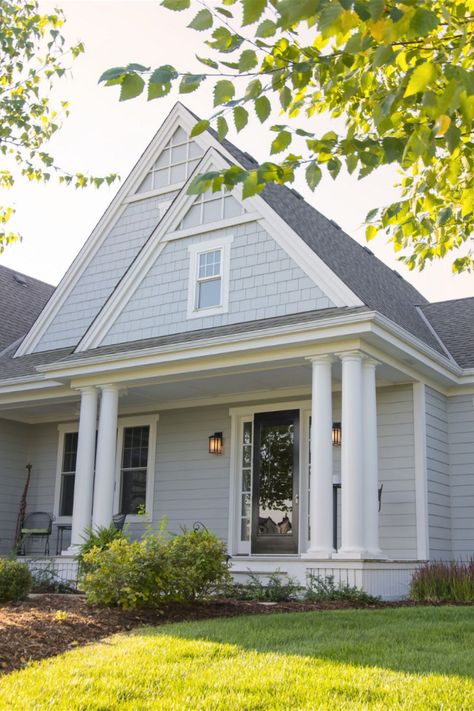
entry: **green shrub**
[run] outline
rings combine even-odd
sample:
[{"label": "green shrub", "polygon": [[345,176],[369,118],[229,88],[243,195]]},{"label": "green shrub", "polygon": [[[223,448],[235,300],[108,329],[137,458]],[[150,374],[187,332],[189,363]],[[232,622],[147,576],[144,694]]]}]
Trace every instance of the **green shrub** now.
[{"label": "green shrub", "polygon": [[373,596],[361,589],[341,582],[336,585],[333,576],[322,577],[310,573],[304,595],[305,600],[309,602],[340,601],[346,601],[367,604],[375,604],[379,602],[379,598]]},{"label": "green shrub", "polygon": [[263,602],[285,602],[300,599],[303,589],[296,580],[277,571],[261,577],[250,572],[247,583],[239,583],[228,586],[225,590],[226,596],[235,599],[256,601]]},{"label": "green shrub", "polygon": [[429,601],[440,602],[447,601],[474,602],[474,557],[466,563],[454,562],[445,563],[441,562],[429,562],[419,567],[413,575],[410,588],[410,598],[419,601]]},{"label": "green shrub", "polygon": [[4,559],[0,559],[0,602],[14,601],[23,599],[30,593],[32,586],[32,577],[27,565],[14,560]]},{"label": "green shrub", "polygon": [[84,543],[80,546],[80,551],[76,558],[78,562],[80,574],[85,573],[88,565],[85,562],[85,555],[94,548],[101,550],[105,550],[114,540],[124,538],[124,533],[112,524],[108,527],[100,527],[95,530],[91,528],[86,529],[86,534],[84,538]]},{"label": "green shrub", "polygon": [[216,587],[228,581],[228,574],[224,544],[213,534],[207,531],[184,531],[179,535],[169,538],[162,525],[157,532],[149,532],[140,540],[131,542],[124,537],[114,540],[104,549],[93,547],[83,555],[84,564],[81,576],[81,586],[91,604],[126,608],[149,607],[159,608],[171,601],[190,601],[203,598]]},{"label": "green shrub", "polygon": [[211,592],[230,581],[225,544],[214,534],[206,530],[189,530],[183,529],[182,533],[171,538],[168,542],[166,548],[168,571],[168,593],[170,598],[179,601],[191,601],[205,597]]}]

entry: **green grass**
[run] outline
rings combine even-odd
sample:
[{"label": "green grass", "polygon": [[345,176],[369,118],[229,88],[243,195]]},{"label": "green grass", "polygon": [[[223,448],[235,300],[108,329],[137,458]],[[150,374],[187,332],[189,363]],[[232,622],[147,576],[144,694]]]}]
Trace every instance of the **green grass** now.
[{"label": "green grass", "polygon": [[158,628],[145,628],[127,635],[118,635],[95,645],[72,651],[7,676],[0,683],[0,708],[34,711],[49,709],[60,711],[86,710],[197,709],[249,710],[350,709],[474,709],[474,608],[449,607],[421,608],[335,611],[247,617],[168,625]]}]

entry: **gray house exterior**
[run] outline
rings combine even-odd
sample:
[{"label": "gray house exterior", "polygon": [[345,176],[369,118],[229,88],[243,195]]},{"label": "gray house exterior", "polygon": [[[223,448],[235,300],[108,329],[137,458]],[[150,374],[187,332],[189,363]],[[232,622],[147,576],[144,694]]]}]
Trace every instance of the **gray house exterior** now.
[{"label": "gray house exterior", "polygon": [[188,139],[196,117],[177,103],[138,162],[56,290],[1,268],[4,311],[0,333],[0,554],[11,552],[27,464],[33,465],[26,510],[50,512],[54,519],[51,550],[56,568],[69,571],[86,527],[108,525],[115,513],[126,513],[131,535],[140,535],[145,517],[154,524],[166,516],[171,531],[200,521],[226,541],[235,576],[279,570],[303,581],[309,573],[332,576],[388,598],[406,595],[412,571],[424,560],[468,559],[474,552],[474,298],[429,304],[412,286],[286,187],[270,186],[260,195],[243,201],[239,192],[188,196],[186,186],[194,173],[233,164],[252,168],[252,158],[210,132]]}]

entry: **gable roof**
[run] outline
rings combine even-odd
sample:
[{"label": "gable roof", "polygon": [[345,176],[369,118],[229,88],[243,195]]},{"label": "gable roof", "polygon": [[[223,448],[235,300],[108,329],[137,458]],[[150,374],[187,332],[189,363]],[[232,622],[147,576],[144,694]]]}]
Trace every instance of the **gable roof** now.
[{"label": "gable roof", "polygon": [[474,297],[465,298],[424,304],[421,308],[424,314],[447,348],[456,361],[461,367],[468,368],[474,367]]},{"label": "gable roof", "polygon": [[55,290],[53,286],[0,265],[0,302],[1,306],[0,333],[0,352],[26,334],[36,320],[51,296]]}]

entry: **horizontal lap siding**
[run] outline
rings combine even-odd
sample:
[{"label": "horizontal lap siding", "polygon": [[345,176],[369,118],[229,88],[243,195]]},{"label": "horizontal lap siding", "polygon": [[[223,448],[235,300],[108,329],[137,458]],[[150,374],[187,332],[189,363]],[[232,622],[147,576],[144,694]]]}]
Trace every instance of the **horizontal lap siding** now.
[{"label": "horizontal lap siding", "polygon": [[448,438],[448,425],[447,402],[446,397],[427,386],[426,391],[426,442],[427,464],[428,507],[429,541],[430,560],[447,560],[452,557],[451,534],[451,513]]},{"label": "horizontal lap siding", "polygon": [[[162,412],[158,423],[154,503],[154,520],[167,517],[170,531],[178,532],[183,525],[190,527],[196,521],[200,521],[223,539],[227,541],[228,529],[229,482],[230,425],[229,407],[190,408],[186,410],[166,411]],[[216,431],[223,431],[224,451],[222,455],[209,455],[208,450],[208,437]]]},{"label": "horizontal lap siding", "polygon": [[455,558],[466,559],[474,555],[474,409],[473,394],[450,397],[448,403],[449,456],[451,479],[451,513],[452,551]]},{"label": "horizontal lap siding", "polygon": [[379,466],[379,482],[383,484],[382,505],[379,517],[380,546],[386,555],[394,559],[415,559],[417,554],[416,541],[415,479],[414,452],[413,391],[409,385],[395,388],[382,388],[377,391],[377,411]]},{"label": "horizontal lap siding", "polygon": [[0,424],[0,554],[6,554],[13,550],[17,518],[22,494],[26,479],[26,465],[28,461],[28,440],[29,426],[24,424],[1,419]]}]

